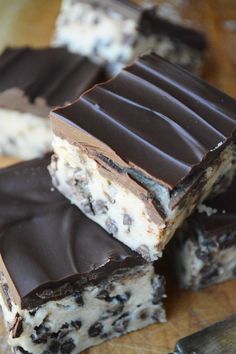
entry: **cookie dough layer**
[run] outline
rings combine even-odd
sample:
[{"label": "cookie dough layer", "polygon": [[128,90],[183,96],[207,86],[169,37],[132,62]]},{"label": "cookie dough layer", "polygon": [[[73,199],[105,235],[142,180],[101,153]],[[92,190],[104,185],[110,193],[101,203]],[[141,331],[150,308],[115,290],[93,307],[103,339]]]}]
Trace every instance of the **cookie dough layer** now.
[{"label": "cookie dough layer", "polygon": [[[64,195],[86,215],[100,225],[110,234],[140,254],[148,261],[152,261],[161,256],[164,248],[176,230],[199,203],[205,199],[212,191],[215,185],[218,190],[218,182],[222,180],[222,176],[229,175],[229,180],[225,186],[230,183],[233,155],[232,147],[227,148],[213,164],[206,170],[204,174],[197,178],[191,186],[185,186],[189,191],[180,204],[171,209],[170,206],[171,200],[167,189],[154,181],[147,180],[141,175],[132,175],[133,191],[125,185],[127,179],[117,181],[111,174],[104,175],[101,171],[99,163],[92,159],[83,151],[79,148],[58,137],[54,136],[53,145],[54,154],[50,168],[50,172],[55,186]],[[148,192],[150,196],[164,211],[163,220],[159,217],[157,211],[155,216],[151,217],[148,201]],[[139,182],[143,178],[142,182],[147,192],[143,191],[143,199],[134,192],[135,188],[139,190]]]},{"label": "cookie dough layer", "polygon": [[22,159],[30,159],[41,156],[51,150],[52,136],[50,122],[48,119],[39,117],[29,113],[24,113],[0,108],[0,155],[5,155],[18,157]]},{"label": "cookie dough layer", "polygon": [[[174,257],[175,268],[179,281],[181,287],[187,289],[197,290],[228,280],[236,278],[236,239],[233,246],[224,248],[224,243],[221,244],[214,242],[204,240],[204,235],[200,234],[195,235],[195,239],[190,238],[186,240],[186,234],[182,236],[178,235],[178,252],[175,252],[172,256],[172,261]],[[230,234],[221,234],[222,241],[228,238],[235,238],[236,232]],[[184,231],[188,234],[188,230]]]},{"label": "cookie dough layer", "polygon": [[[76,354],[90,347],[110,339],[147,326],[156,322],[165,322],[166,318],[162,302],[164,296],[164,280],[159,276],[155,275],[152,265],[135,267],[131,270],[123,269],[121,274],[111,276],[96,286],[87,286],[81,292],[77,292],[58,301],[50,301],[42,305],[29,310],[20,308],[9,298],[7,307],[2,297],[1,303],[7,327],[10,333],[9,344],[12,348],[14,353],[47,354],[52,353],[65,354]],[[7,284],[2,280],[2,288],[7,289]]]},{"label": "cookie dough layer", "polygon": [[[151,50],[171,61],[193,71],[199,71],[202,63],[204,50],[200,48],[194,47],[194,42],[199,40],[204,42],[204,37],[199,34],[194,35],[198,38],[192,40],[193,46],[186,44],[182,39],[182,34],[171,36],[168,31],[173,31],[172,24],[158,17],[157,11],[155,17],[151,19],[145,17],[145,9],[137,6],[128,1],[119,4],[119,2],[110,2],[109,6],[104,2],[100,2],[99,5],[94,1],[86,2],[64,0],[62,6],[61,12],[58,19],[53,41],[54,46],[66,46],[72,52],[88,56],[97,62],[106,62],[114,64],[125,65],[132,62],[137,56]],[[176,25],[176,32],[181,31],[192,34],[190,30]],[[148,10],[154,14],[156,10]],[[150,29],[145,33],[146,28]]]}]

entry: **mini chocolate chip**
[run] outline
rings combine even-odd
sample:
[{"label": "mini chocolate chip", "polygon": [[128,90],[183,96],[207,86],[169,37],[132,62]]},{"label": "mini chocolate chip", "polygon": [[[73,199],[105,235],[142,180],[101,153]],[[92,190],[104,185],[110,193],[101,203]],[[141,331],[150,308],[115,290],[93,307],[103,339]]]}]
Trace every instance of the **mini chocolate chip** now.
[{"label": "mini chocolate chip", "polygon": [[139,315],[139,318],[142,320],[146,320],[148,318],[148,314],[147,314],[146,310],[142,310]]},{"label": "mini chocolate chip", "polygon": [[128,301],[130,299],[131,295],[131,293],[129,292],[125,292],[125,293],[121,295],[117,295],[116,298],[119,302],[123,303]]},{"label": "mini chocolate chip", "polygon": [[93,210],[92,203],[88,200],[83,201],[81,203],[81,207],[82,211],[86,214],[91,214],[89,215],[93,214],[93,215],[95,214]]},{"label": "mini chocolate chip", "polygon": [[97,322],[91,326],[88,331],[90,337],[96,337],[100,335],[103,329],[103,324],[99,322]]},{"label": "mini chocolate chip", "polygon": [[83,323],[79,320],[74,320],[76,321],[71,321],[71,327],[72,325],[75,329],[79,330],[81,328],[82,324]]},{"label": "mini chocolate chip", "polygon": [[68,340],[62,344],[61,349],[61,353],[64,354],[70,354],[75,348],[76,347],[72,339],[70,339]]},{"label": "mini chocolate chip", "polygon": [[58,354],[60,349],[60,344],[58,342],[54,341],[50,344],[50,345],[48,350],[46,350],[42,353],[45,354]]},{"label": "mini chocolate chip", "polygon": [[44,324],[41,324],[41,325],[34,327],[34,329],[36,333],[31,335],[31,340],[32,338],[33,343],[38,344],[46,343],[49,336],[50,336],[49,330],[48,326],[47,328]]},{"label": "mini chocolate chip", "polygon": [[55,341],[54,341],[50,344],[49,349],[53,354],[55,353],[56,354],[59,352],[60,346],[59,342]]},{"label": "mini chocolate chip", "polygon": [[109,310],[105,311],[106,312],[102,314],[101,319],[104,320],[110,317],[113,317],[118,315],[123,311],[124,307],[125,306],[121,303],[120,303],[113,305]]},{"label": "mini chocolate chip", "polygon": [[133,221],[131,217],[127,214],[124,214],[123,219],[123,224],[126,225],[131,226]]},{"label": "mini chocolate chip", "polygon": [[12,338],[19,338],[23,332],[23,320],[21,316],[17,313],[15,318],[13,326],[10,329],[10,333],[11,331]]},{"label": "mini chocolate chip", "polygon": [[109,217],[109,219],[108,217],[105,223],[107,228],[107,230],[108,232],[115,236],[118,234],[118,229],[117,225],[115,221]]},{"label": "mini chocolate chip", "polygon": [[96,200],[96,201],[91,204],[93,204],[93,208],[94,212],[96,215],[99,214],[105,214],[107,212],[108,208],[105,201],[101,200]]},{"label": "mini chocolate chip", "polygon": [[76,293],[75,296],[75,300],[77,304],[77,305],[82,306],[84,306],[84,303],[82,295],[80,293]]},{"label": "mini chocolate chip", "polygon": [[159,309],[155,310],[152,316],[152,319],[156,320],[154,321],[159,321],[161,313],[161,311],[162,310]]},{"label": "mini chocolate chip", "polygon": [[124,333],[127,329],[129,323],[129,319],[126,317],[130,314],[129,313],[125,313],[122,315],[112,323],[112,325],[114,328],[115,332],[122,333]]},{"label": "mini chocolate chip", "polygon": [[31,311],[29,311],[30,316],[34,317],[36,314],[39,308],[40,307],[36,308]]},{"label": "mini chocolate chip", "polygon": [[149,262],[151,261],[151,259],[148,247],[146,245],[142,245],[140,246],[136,249],[137,254],[138,253],[142,255],[141,256]]},{"label": "mini chocolate chip", "polygon": [[107,290],[101,290],[96,296],[97,299],[106,301],[107,302],[111,302],[112,300],[112,299],[109,295],[109,294]]}]

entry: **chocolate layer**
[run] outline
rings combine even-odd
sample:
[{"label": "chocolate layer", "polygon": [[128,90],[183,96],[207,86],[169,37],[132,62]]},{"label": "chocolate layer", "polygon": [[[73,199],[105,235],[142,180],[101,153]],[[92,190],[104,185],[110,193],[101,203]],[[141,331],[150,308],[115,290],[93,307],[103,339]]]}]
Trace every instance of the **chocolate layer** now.
[{"label": "chocolate layer", "polygon": [[173,23],[159,16],[157,6],[151,5],[147,6],[144,0],[139,6],[137,1],[121,0],[104,0],[100,1],[96,0],[75,0],[75,3],[80,3],[82,2],[91,4],[98,7],[103,8],[112,14],[113,12],[120,14],[123,18],[132,19],[137,22],[137,26],[141,32],[145,35],[150,35],[154,33],[158,34],[162,34],[168,36],[186,44],[191,47],[195,48],[203,52],[207,47],[207,40],[204,34],[198,31],[191,28]]},{"label": "chocolate layer", "polygon": [[51,114],[54,133],[74,144],[82,144],[100,158],[101,154],[123,168],[136,168],[155,178],[170,189],[177,187],[194,173],[203,171],[218,155],[232,139],[236,132],[236,101],[208,84],[178,67],[170,64],[155,54],[144,56],[137,60],[135,64],[122,71],[117,77],[102,85],[98,86],[81,96],[79,100],[68,106],[54,110]]},{"label": "chocolate layer", "polygon": [[122,271],[123,268],[143,264],[144,260],[134,252],[108,235],[102,228],[87,218],[75,207],[70,204],[63,196],[53,189],[47,168],[49,157],[31,161],[0,170],[0,270],[6,278],[11,293],[17,303],[26,308],[32,308],[50,300],[59,299],[76,291],[79,293],[82,288],[89,284],[94,284],[110,275],[114,271]]},{"label": "chocolate layer", "polygon": [[97,83],[105,80],[105,75],[102,67],[91,62],[86,58],[70,53],[64,48],[56,48],[34,49],[26,47],[14,49],[8,48],[0,57],[0,107],[10,109],[14,109],[25,112],[27,111],[41,115],[42,117],[47,116],[51,108],[68,103],[79,97],[82,93]]}]

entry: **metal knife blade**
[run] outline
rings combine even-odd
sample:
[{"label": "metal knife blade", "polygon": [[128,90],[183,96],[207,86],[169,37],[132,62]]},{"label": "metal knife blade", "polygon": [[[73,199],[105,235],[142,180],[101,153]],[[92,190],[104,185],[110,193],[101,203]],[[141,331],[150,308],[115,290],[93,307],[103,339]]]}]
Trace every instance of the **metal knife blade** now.
[{"label": "metal knife blade", "polygon": [[213,325],[182,339],[178,341],[174,354],[236,354],[236,314],[224,320]]}]

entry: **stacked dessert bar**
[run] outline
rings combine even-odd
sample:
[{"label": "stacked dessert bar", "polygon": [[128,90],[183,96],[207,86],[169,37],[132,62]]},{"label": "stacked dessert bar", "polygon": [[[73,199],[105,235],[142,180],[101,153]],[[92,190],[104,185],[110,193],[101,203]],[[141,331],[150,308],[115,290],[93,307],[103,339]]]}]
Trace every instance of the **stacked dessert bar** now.
[{"label": "stacked dessert bar", "polygon": [[94,64],[84,57],[70,53],[64,48],[31,49],[27,48],[6,49],[0,57],[0,74],[1,78],[0,85],[0,155],[10,155],[24,159],[28,159],[40,156],[51,150],[51,144],[52,136],[48,116],[50,111],[53,107],[68,103],[79,97],[85,91],[93,86],[93,85],[106,79],[105,69],[100,65]]},{"label": "stacked dessert bar", "polygon": [[167,59],[188,69],[196,72],[200,71],[205,50],[207,46],[207,42],[205,36],[195,30],[169,20],[158,15],[158,8],[153,5],[147,5],[147,1],[136,2],[128,0],[63,0],[60,14],[57,23],[52,44],[56,46],[66,45],[70,51],[88,56],[93,60],[97,62],[106,62],[118,67],[123,66],[131,62],[139,55],[147,51],[151,50]]},{"label": "stacked dessert bar", "polygon": [[139,255],[109,236],[103,229],[85,216],[53,188],[47,168],[51,158],[45,157],[0,170],[0,247],[1,257],[0,261],[1,291],[0,300],[9,334],[9,343],[14,353],[36,354],[71,353],[76,354],[86,348],[108,339],[146,326],[157,321],[165,322],[165,312],[161,301],[165,295],[164,278],[156,274],[153,265],[146,262]]},{"label": "stacked dessert bar", "polygon": [[171,257],[175,264],[175,269],[182,287],[195,290],[236,277],[236,178],[225,193],[213,198],[209,200],[199,207],[197,211],[186,221],[184,225],[178,232],[171,247]]},{"label": "stacked dessert bar", "polygon": [[[0,245],[1,303],[9,334],[9,343],[14,353],[41,354],[75,354],[91,346],[158,321],[165,322],[163,303],[165,295],[165,279],[155,272],[153,262],[160,257],[165,246],[189,214],[212,193],[219,193],[228,188],[233,178],[236,126],[235,101],[187,72],[153,54],[141,57],[131,66],[121,72],[117,77],[86,92],[76,102],[51,111],[54,156],[26,162],[0,171]],[[47,167],[51,158],[51,181]],[[52,180],[54,185],[62,194],[53,189]]]},{"label": "stacked dessert bar", "polygon": [[54,184],[71,202],[79,207],[87,216],[101,225],[109,233],[140,254],[148,261],[153,261],[160,257],[165,246],[176,230],[195,208],[213,192],[219,192],[229,186],[232,180],[235,149],[233,142],[236,126],[235,101],[182,69],[153,54],[144,56],[138,59],[135,64],[122,71],[116,78],[89,91],[71,105],[57,109],[51,113],[54,155],[50,169]]}]

